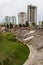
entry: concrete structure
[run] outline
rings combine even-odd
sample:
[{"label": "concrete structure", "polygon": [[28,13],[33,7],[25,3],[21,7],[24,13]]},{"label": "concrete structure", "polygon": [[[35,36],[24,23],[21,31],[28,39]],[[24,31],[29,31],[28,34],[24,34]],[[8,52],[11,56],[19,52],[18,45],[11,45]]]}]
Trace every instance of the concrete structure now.
[{"label": "concrete structure", "polygon": [[36,6],[28,5],[27,14],[27,21],[30,23],[35,23],[36,25],[37,21],[37,7]]},{"label": "concrete structure", "polygon": [[11,18],[10,16],[10,21],[12,24],[16,24],[16,18],[17,17],[13,16]]},{"label": "concrete structure", "polygon": [[8,17],[10,16],[6,16],[5,19],[6,24],[11,24],[9,23],[16,24],[16,17],[14,16]]},{"label": "concrete structure", "polygon": [[[12,32],[15,35],[16,32],[16,39],[17,39],[22,42],[24,38],[25,40],[27,40],[25,41],[26,43],[25,44],[29,47],[30,50],[30,55],[28,56],[28,58],[26,61],[23,65],[43,65],[43,30],[40,29],[38,30],[38,29],[37,30],[31,30],[29,31],[29,30],[24,31],[24,30],[18,29],[13,32]],[[26,33],[30,33],[31,32],[32,33],[29,37],[29,34]],[[32,38],[31,40],[28,39]],[[25,38],[24,36],[26,34]],[[30,37],[31,35],[32,37]],[[27,42],[26,41],[27,41]],[[24,43],[24,42],[23,43]]]},{"label": "concrete structure", "polygon": [[24,12],[20,12],[18,15],[18,24],[22,24],[22,25],[26,23],[27,18],[27,14]]},{"label": "concrete structure", "polygon": [[10,17],[9,16],[5,16],[5,22],[6,24],[10,24]]}]

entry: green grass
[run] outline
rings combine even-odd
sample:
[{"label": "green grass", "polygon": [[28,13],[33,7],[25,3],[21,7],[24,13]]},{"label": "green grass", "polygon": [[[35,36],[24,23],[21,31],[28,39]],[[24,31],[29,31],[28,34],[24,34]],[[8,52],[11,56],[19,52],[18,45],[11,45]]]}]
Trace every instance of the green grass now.
[{"label": "green grass", "polygon": [[27,46],[24,45],[19,42],[15,41],[15,39],[11,33],[4,33],[2,34],[1,32],[0,37],[0,65],[3,65],[1,64],[6,65],[23,65],[23,64],[26,60],[27,59],[30,52]]}]

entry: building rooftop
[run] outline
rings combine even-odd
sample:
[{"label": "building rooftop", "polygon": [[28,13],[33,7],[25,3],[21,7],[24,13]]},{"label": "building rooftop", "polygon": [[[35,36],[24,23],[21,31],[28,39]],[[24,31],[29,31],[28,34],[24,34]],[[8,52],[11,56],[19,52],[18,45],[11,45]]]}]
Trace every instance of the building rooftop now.
[{"label": "building rooftop", "polygon": [[29,5],[28,4],[28,8],[37,8],[37,6]]},{"label": "building rooftop", "polygon": [[25,14],[25,12],[20,12],[20,14]]}]

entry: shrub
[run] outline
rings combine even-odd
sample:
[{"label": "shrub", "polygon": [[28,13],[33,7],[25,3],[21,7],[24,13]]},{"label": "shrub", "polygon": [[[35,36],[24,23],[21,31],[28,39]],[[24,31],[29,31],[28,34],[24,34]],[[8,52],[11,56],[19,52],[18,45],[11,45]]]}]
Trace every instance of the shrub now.
[{"label": "shrub", "polygon": [[35,26],[35,23],[33,21],[32,25]]},{"label": "shrub", "polygon": [[26,27],[30,26],[29,25],[28,21],[26,21]]},{"label": "shrub", "polygon": [[11,22],[10,24],[10,28],[13,28],[13,24]]},{"label": "shrub", "polygon": [[42,21],[42,25],[43,27],[43,23]]},{"label": "shrub", "polygon": [[19,23],[19,27],[22,27],[21,23],[20,25]]},{"label": "shrub", "polygon": [[9,25],[7,23],[7,28],[9,28]]},{"label": "shrub", "polygon": [[25,23],[24,25],[23,23],[23,27],[26,27]]}]

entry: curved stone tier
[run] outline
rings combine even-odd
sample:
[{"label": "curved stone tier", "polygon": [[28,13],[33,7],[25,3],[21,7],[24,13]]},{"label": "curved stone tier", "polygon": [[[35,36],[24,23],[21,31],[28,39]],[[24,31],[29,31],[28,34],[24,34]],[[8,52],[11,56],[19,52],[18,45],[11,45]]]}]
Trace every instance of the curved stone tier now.
[{"label": "curved stone tier", "polygon": [[[27,60],[23,65],[43,65],[43,30],[35,30],[35,32],[30,34],[29,32],[31,31],[25,30],[16,30],[15,32],[16,34],[16,36],[19,40],[24,41],[22,40],[30,37],[30,36],[34,36],[34,38],[30,40],[26,41],[26,43],[25,43],[30,49],[30,55],[28,59]],[[27,35],[27,33],[28,33],[28,34]]]}]

